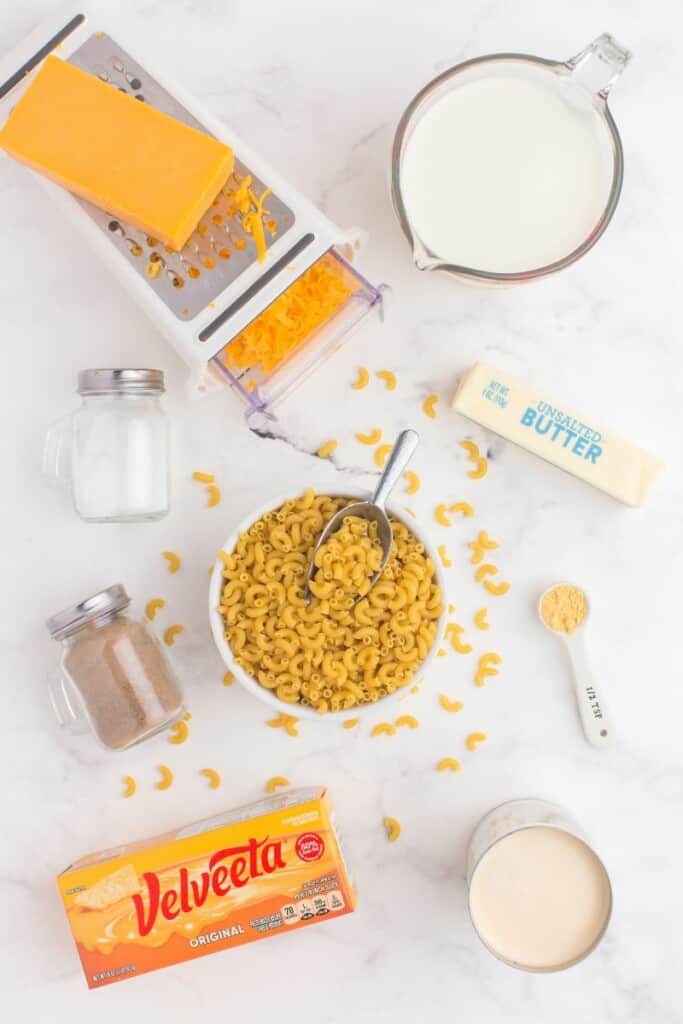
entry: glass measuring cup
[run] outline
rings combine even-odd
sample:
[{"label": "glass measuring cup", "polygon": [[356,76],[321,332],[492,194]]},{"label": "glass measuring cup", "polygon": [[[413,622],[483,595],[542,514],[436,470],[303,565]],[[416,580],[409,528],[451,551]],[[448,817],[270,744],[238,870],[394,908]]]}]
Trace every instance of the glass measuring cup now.
[{"label": "glass measuring cup", "polygon": [[[607,103],[609,92],[632,55],[605,33],[568,61],[555,61],[526,54],[500,53],[469,60],[450,68],[424,87],[408,106],[398,125],[392,149],[391,186],[393,203],[402,228],[412,248],[415,265],[422,270],[442,270],[469,282],[491,284],[522,283],[565,269],[590,250],[606,228],[616,209],[623,181],[623,152],[620,137]],[[465,235],[455,235],[451,253],[445,253],[438,206],[434,206],[434,232],[428,227],[424,210],[415,200],[415,185],[410,183],[411,142],[434,129],[436,107],[465,96],[464,88],[480,92],[495,83],[506,83],[546,93],[565,122],[585,120],[602,167],[595,194],[586,198],[585,230],[580,238],[572,238],[563,251],[564,232],[557,242],[558,251],[553,251],[552,241],[538,249],[552,254],[530,265],[496,267],[497,255],[485,266],[486,260],[458,259],[457,252]],[[451,157],[455,164],[473,162],[474,189],[478,188],[475,147],[457,149],[458,137],[453,136]],[[493,166],[508,168],[505,151],[490,150],[491,136],[482,126],[480,137],[488,142],[487,155],[495,154],[495,165],[484,159],[481,165],[482,181]],[[483,195],[484,184],[477,204],[487,217],[502,194]],[[557,188],[553,201],[557,210],[564,211],[565,198],[553,180],[546,183],[548,193]],[[476,208],[476,195],[464,192],[456,200],[464,208]],[[447,189],[435,191],[446,216],[452,199]],[[424,181],[425,199],[435,190],[433,181]],[[513,209],[515,180],[511,181],[509,210]],[[442,168],[438,159],[432,161],[436,176]],[[523,238],[528,225],[521,223],[518,235]],[[571,209],[567,211],[567,225],[572,225]],[[539,218],[541,232],[548,225]],[[476,235],[476,223],[470,224],[471,232]],[[500,95],[510,103],[503,87]],[[573,182],[569,179],[568,190],[572,194]]]}]

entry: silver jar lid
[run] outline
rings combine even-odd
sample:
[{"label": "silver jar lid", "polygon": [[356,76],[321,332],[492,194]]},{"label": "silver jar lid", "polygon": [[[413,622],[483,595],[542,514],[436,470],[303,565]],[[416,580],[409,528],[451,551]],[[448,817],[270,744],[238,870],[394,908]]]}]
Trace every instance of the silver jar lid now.
[{"label": "silver jar lid", "polygon": [[113,615],[127,608],[131,600],[123,585],[116,584],[87,598],[79,603],[52,616],[46,620],[46,626],[53,639],[62,640],[74,633],[90,622],[104,616]]},{"label": "silver jar lid", "polygon": [[78,393],[82,395],[127,394],[159,394],[165,392],[163,371],[155,369],[142,369],[124,368],[118,369],[104,368],[102,369],[88,369],[80,371],[78,377]]}]

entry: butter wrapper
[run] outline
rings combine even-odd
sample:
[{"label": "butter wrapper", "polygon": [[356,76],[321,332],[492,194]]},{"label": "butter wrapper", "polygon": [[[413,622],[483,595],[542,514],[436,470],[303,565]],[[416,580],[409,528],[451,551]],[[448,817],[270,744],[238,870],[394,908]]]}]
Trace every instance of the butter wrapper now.
[{"label": "butter wrapper", "polygon": [[475,363],[462,379],[451,405],[456,411],[562,469],[602,490],[623,503],[635,507],[643,505],[652,485],[663,469],[663,463],[648,453],[624,440],[575,410],[483,363]]}]

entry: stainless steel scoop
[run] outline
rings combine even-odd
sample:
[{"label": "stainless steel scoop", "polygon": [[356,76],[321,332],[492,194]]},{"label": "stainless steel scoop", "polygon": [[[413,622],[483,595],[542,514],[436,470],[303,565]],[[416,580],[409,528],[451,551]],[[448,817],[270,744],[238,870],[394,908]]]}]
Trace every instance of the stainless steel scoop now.
[{"label": "stainless steel scoop", "polygon": [[419,441],[419,436],[416,431],[410,429],[402,431],[399,435],[380,478],[372,499],[347,505],[338,511],[329,521],[323,530],[312,554],[307,573],[304,597],[307,603],[312,599],[309,584],[316,572],[315,558],[320,547],[341,527],[343,520],[346,516],[354,516],[376,522],[378,526],[378,537],[382,550],[382,561],[380,567],[370,578],[370,589],[376,583],[385,567],[390,555],[393,539],[392,527],[385,509],[385,503],[412,456]]}]

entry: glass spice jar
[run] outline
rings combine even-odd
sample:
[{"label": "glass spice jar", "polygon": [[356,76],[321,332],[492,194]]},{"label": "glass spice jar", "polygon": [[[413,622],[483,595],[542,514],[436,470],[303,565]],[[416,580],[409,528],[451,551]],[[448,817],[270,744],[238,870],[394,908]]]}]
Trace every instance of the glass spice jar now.
[{"label": "glass spice jar", "polygon": [[168,423],[159,399],[165,390],[163,372],[155,369],[90,369],[79,372],[78,392],[82,397],[81,407],[50,427],[47,435],[44,456],[44,470],[70,489],[76,511],[86,522],[120,522],[153,521],[163,518],[169,512],[169,456]]},{"label": "glass spice jar", "polygon": [[180,717],[184,709],[180,687],[159,643],[144,623],[124,614],[131,600],[121,584],[112,586],[49,618],[46,623],[50,636],[62,644],[61,666],[49,684],[50,697],[60,724],[78,732],[90,728],[105,747],[112,750],[122,750],[150,736]]}]

